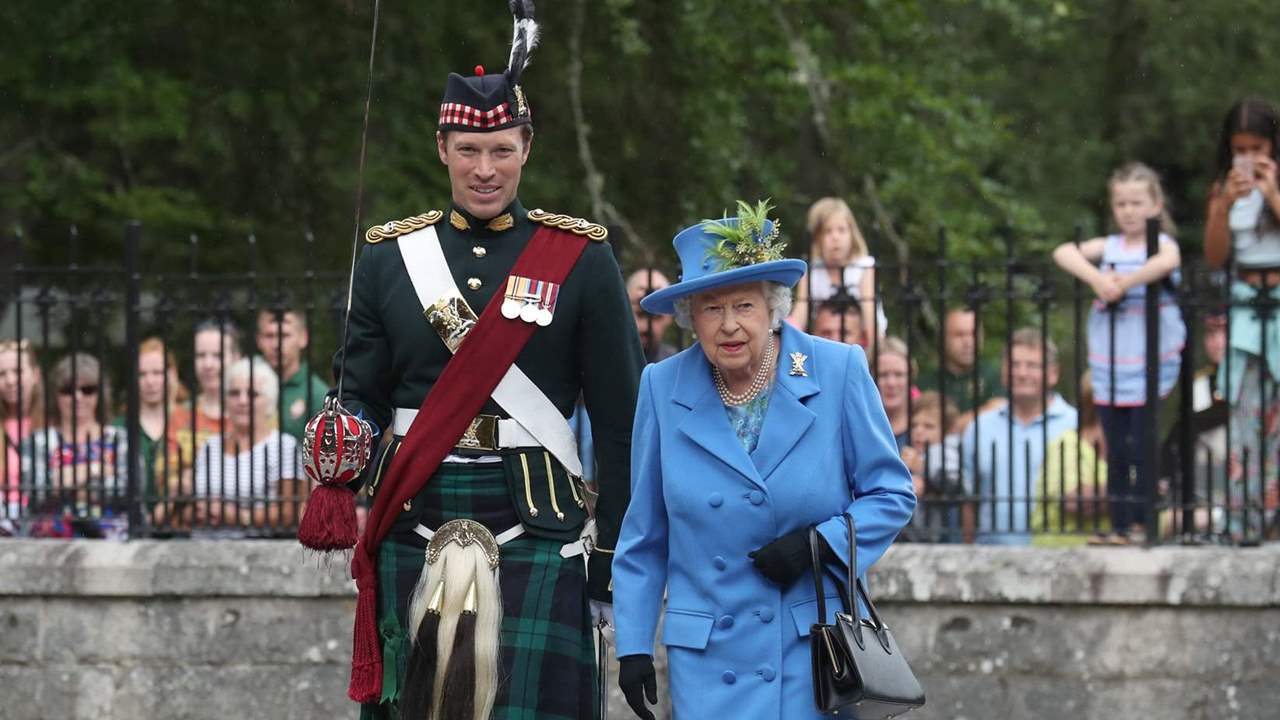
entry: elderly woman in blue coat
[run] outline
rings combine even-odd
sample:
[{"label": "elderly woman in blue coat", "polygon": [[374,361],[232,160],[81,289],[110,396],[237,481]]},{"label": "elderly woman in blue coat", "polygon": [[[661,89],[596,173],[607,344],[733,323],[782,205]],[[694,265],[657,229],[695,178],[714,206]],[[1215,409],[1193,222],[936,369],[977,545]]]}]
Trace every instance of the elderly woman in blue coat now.
[{"label": "elderly woman in blue coat", "polygon": [[679,233],[673,241],[683,267],[682,281],[645,297],[641,304],[648,312],[670,314],[696,334],[698,344],[645,370],[641,382],[632,445],[632,495],[613,560],[613,590],[621,689],[638,718],[654,718],[644,700],[656,703],[656,675],[651,657],[660,617],[669,664],[671,695],[676,718],[794,719],[821,717],[814,706],[808,638],[817,610],[807,529],[816,525],[820,535],[818,554],[833,573],[823,573],[828,606],[839,607],[837,578],[844,575],[849,545],[844,513],[851,513],[855,522],[859,576],[881,556],[910,517],[915,503],[909,472],[901,460],[862,349],[809,336],[782,322],[791,307],[791,289],[806,269],[803,260],[783,259],[777,224],[767,219],[768,204],[739,205],[739,217],[700,223]]}]

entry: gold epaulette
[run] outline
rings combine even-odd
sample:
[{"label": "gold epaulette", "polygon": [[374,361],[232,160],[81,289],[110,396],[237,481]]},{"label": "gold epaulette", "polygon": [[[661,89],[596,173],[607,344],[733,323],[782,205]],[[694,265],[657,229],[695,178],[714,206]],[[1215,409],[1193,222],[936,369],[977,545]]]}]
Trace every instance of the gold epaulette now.
[{"label": "gold epaulette", "polygon": [[584,236],[593,241],[602,242],[608,237],[608,230],[603,226],[583,219],[561,214],[549,213],[539,209],[535,209],[528,212],[528,219],[546,226],[568,231],[578,235]]},{"label": "gold epaulette", "polygon": [[375,244],[381,241],[398,237],[434,224],[443,217],[443,212],[438,210],[432,210],[425,213],[371,227],[366,234],[366,243]]}]

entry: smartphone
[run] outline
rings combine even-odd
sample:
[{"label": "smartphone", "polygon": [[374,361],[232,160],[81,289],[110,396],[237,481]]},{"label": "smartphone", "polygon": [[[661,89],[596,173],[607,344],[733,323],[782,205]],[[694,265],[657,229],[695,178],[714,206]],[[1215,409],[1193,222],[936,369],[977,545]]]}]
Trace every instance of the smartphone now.
[{"label": "smartphone", "polygon": [[1240,171],[1244,177],[1251,180],[1254,179],[1254,159],[1252,155],[1246,154],[1235,154],[1232,163],[1233,168]]}]

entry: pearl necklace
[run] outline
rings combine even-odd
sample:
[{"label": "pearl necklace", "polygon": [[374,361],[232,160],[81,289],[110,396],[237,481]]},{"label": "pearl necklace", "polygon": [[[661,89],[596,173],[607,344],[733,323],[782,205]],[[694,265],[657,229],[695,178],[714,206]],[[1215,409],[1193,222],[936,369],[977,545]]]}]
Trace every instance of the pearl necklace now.
[{"label": "pearl necklace", "polygon": [[718,368],[713,365],[712,370],[713,378],[718,392],[724,404],[731,406],[741,406],[753,401],[768,384],[772,374],[772,367],[776,341],[771,334],[763,355],[762,360],[749,388],[744,393],[738,394],[731,393]]}]

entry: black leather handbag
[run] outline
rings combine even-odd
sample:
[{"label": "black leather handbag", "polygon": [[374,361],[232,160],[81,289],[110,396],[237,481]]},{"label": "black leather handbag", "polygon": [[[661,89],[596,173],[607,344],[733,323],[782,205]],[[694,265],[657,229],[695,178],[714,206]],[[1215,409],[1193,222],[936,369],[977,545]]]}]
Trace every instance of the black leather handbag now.
[{"label": "black leather handbag", "polygon": [[[817,602],[818,622],[812,625],[810,638],[815,704],[820,713],[859,720],[888,720],[925,704],[924,692],[888,628],[878,614],[861,579],[856,577],[856,536],[852,516],[845,514],[850,542],[848,577],[842,602],[844,612],[836,612],[834,624],[827,624],[825,594],[822,579],[825,571],[818,552],[820,538],[815,527],[809,530]],[[858,618],[855,590],[868,611],[869,619]]]}]

